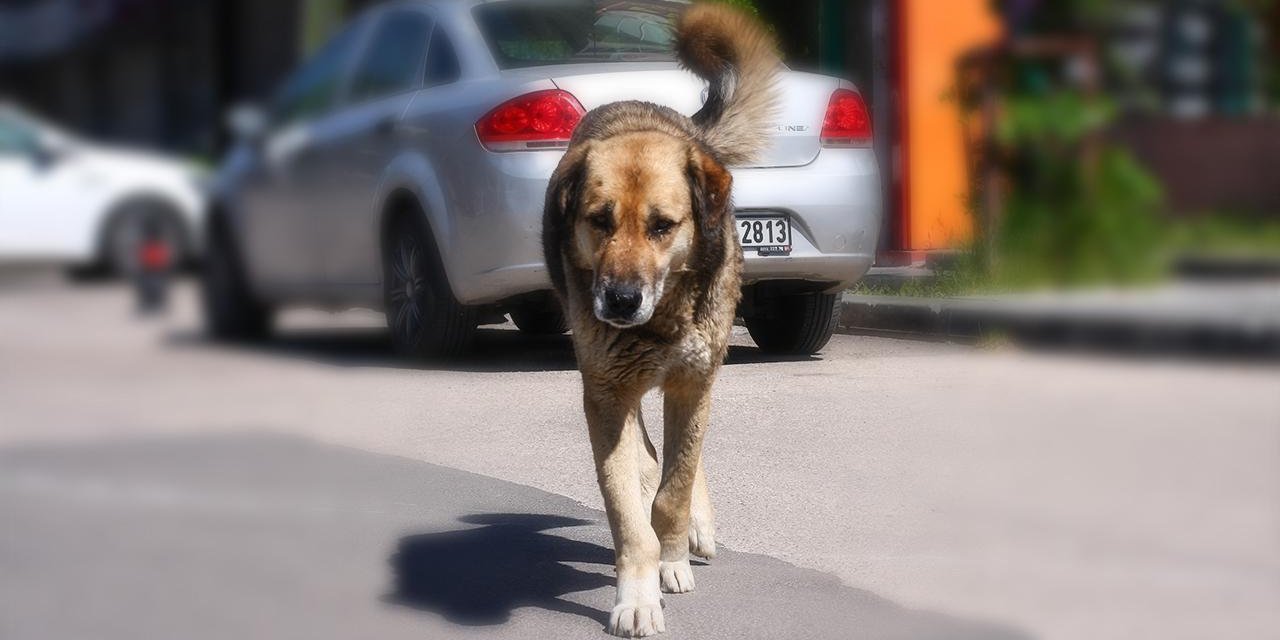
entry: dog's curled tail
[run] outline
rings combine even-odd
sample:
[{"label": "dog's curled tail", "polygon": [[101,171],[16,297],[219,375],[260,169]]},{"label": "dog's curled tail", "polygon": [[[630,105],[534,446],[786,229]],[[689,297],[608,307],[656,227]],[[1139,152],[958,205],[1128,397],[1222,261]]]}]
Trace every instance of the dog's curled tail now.
[{"label": "dog's curled tail", "polygon": [[774,37],[754,18],[723,3],[696,3],[686,11],[679,23],[675,48],[681,64],[710,83],[707,101],[692,119],[702,133],[703,141],[726,165],[742,165],[757,161],[769,144],[779,99],[777,76],[781,65]]}]

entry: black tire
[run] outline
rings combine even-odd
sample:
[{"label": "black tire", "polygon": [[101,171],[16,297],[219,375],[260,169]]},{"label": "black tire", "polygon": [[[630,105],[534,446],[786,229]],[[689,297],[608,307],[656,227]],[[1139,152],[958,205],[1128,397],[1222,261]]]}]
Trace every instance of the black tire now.
[{"label": "black tire", "polygon": [[141,198],[124,203],[111,215],[102,235],[99,251],[99,263],[109,276],[126,277],[134,274],[137,268],[137,258],[144,230],[147,225],[156,225],[170,251],[172,267],[176,269],[185,265],[190,259],[190,235],[182,218],[173,206],[161,200]]},{"label": "black tire", "polygon": [[570,329],[568,321],[558,303],[553,301],[549,304],[537,304],[523,305],[512,309],[510,313],[513,322],[522,332],[537,335],[558,335],[566,333]]},{"label": "black tire", "polygon": [[206,251],[201,273],[201,286],[204,321],[208,334],[219,341],[251,341],[263,339],[270,334],[273,310],[256,298],[248,284],[239,250],[231,233],[224,223],[215,220],[208,231]]},{"label": "black tire", "polygon": [[751,337],[762,350],[768,353],[791,355],[812,355],[818,353],[830,340],[838,323],[839,309],[837,305],[837,296],[833,294],[810,293],[806,294],[776,297],[770,302],[768,308],[744,320]]},{"label": "black tire", "polygon": [[445,276],[433,240],[414,213],[406,213],[395,221],[383,243],[384,297],[387,321],[396,350],[403,354],[426,358],[446,358],[460,355],[468,351],[472,344],[478,324],[478,316],[475,309],[462,304],[455,298]]}]

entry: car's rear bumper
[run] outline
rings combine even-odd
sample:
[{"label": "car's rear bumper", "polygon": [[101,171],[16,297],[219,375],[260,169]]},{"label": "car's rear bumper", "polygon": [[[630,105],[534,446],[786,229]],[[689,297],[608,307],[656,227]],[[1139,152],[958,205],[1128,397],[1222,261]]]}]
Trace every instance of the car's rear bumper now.
[{"label": "car's rear bumper", "polygon": [[872,149],[827,149],[813,163],[798,167],[734,170],[734,202],[740,213],[783,212],[792,220],[793,235],[792,250],[787,256],[761,256],[752,251],[746,253],[744,279],[747,283],[769,280],[804,280],[828,283],[831,289],[847,288],[863,277],[874,261],[882,214],[880,177]]},{"label": "car's rear bumper", "polygon": [[[735,170],[734,201],[739,212],[784,212],[793,222],[793,249],[788,256],[760,256],[748,251],[744,275],[747,283],[771,280],[802,280],[820,283],[832,290],[848,287],[858,281],[873,264],[881,218],[880,181],[873,150],[867,149],[824,150],[812,164],[796,167]],[[456,191],[451,213],[450,246],[446,250],[446,267],[455,295],[466,304],[485,304],[551,288],[543,261],[540,235],[543,198],[549,177],[561,157],[559,152],[483,154],[488,156],[482,173],[471,173],[463,179],[468,188]]]}]

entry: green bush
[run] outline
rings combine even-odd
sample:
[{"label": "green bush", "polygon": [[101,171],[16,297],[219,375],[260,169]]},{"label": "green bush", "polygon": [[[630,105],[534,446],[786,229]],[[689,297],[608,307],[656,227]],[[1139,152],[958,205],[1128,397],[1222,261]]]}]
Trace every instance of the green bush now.
[{"label": "green bush", "polygon": [[1003,211],[994,231],[990,278],[1008,286],[1073,285],[1101,282],[1130,282],[1149,278],[1159,272],[1160,227],[1157,214],[1162,201],[1162,187],[1125,149],[1106,143],[1100,134],[1112,119],[1113,108],[1102,100],[1064,91],[1011,98],[995,134],[1010,182]]}]

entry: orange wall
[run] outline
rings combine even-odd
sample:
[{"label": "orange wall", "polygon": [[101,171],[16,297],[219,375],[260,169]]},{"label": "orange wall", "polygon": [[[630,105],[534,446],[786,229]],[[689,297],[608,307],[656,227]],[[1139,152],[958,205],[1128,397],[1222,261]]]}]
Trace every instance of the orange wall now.
[{"label": "orange wall", "polygon": [[999,23],[989,9],[989,0],[898,0],[903,41],[901,49],[906,99],[903,106],[906,126],[905,169],[906,220],[902,233],[903,249],[918,250],[953,248],[969,239],[972,229],[967,200],[967,177],[958,109],[950,97],[955,80],[955,61],[959,55],[979,45],[993,41],[999,34]]}]

